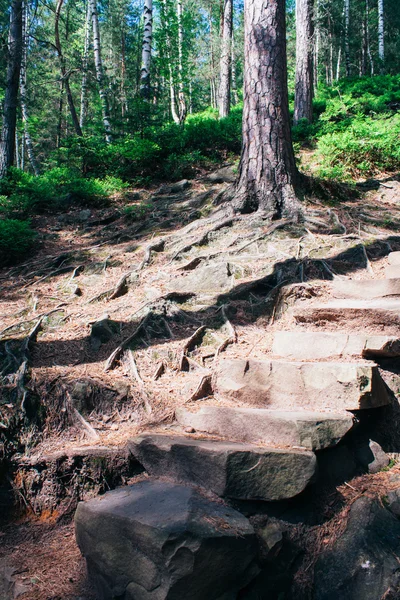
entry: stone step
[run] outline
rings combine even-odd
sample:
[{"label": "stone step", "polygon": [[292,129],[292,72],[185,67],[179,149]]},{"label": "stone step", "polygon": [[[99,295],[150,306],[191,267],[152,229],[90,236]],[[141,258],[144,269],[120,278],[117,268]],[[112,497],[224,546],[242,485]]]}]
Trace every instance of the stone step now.
[{"label": "stone step", "polygon": [[362,334],[352,334],[337,332],[312,332],[290,331],[280,331],[274,333],[272,352],[276,356],[298,360],[306,360],[325,359],[340,356],[349,356],[370,358],[379,357],[400,357],[400,337]]},{"label": "stone step", "polygon": [[400,251],[397,251],[389,253],[388,258],[388,264],[391,265],[400,265]]},{"label": "stone step", "polygon": [[211,498],[193,487],[160,480],[147,479],[79,504],[75,517],[76,541],[86,560],[90,578],[94,585],[99,599],[142,600],[215,600],[219,598],[236,598],[241,588],[260,571],[254,563],[257,551],[257,542],[253,527],[244,516],[218,499]]},{"label": "stone step", "polygon": [[389,279],[395,279],[400,278],[400,264],[392,264],[388,266],[387,266],[385,270],[385,277]]},{"label": "stone step", "polygon": [[294,362],[281,360],[226,359],[219,362],[214,375],[214,391],[217,398],[238,400],[244,403],[265,408],[289,410],[296,409],[339,412],[346,410],[366,409],[385,405],[390,403],[388,392],[375,364],[365,361],[355,363],[343,362]]},{"label": "stone step", "polygon": [[308,323],[319,326],[326,322],[338,323],[352,326],[358,330],[368,327],[396,327],[400,325],[400,300],[394,299],[380,299],[378,300],[336,300],[328,302],[324,304],[316,304],[303,308],[295,308],[293,314],[296,321],[300,323]]},{"label": "stone step", "polygon": [[232,442],[196,439],[186,437],[155,435],[139,437],[129,441],[129,449],[150,475],[165,476],[177,481],[199,485],[221,496],[241,500],[256,500],[273,501],[291,498],[302,492],[316,474],[316,458],[314,453],[306,450],[269,448],[256,445]]},{"label": "stone step", "polygon": [[302,447],[312,450],[319,450],[335,446],[353,426],[354,419],[350,413],[332,414],[303,411],[277,411],[265,409],[249,408],[239,408],[223,406],[206,405],[199,408],[189,409],[185,407],[177,408],[175,414],[177,420],[182,426],[191,427],[196,430],[223,437],[240,442],[255,443],[285,447]]},{"label": "stone step", "polygon": [[400,278],[387,278],[389,279],[375,280],[334,280],[331,285],[333,293],[337,298],[356,298],[366,300],[396,296],[400,296]]}]

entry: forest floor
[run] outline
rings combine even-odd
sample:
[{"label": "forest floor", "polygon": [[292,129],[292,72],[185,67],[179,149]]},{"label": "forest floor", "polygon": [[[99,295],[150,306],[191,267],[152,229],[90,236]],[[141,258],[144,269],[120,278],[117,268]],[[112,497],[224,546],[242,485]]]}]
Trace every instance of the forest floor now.
[{"label": "forest floor", "polygon": [[[318,302],[330,297],[328,282],[336,278],[383,279],[389,251],[400,250],[400,180],[391,174],[358,186],[358,195],[343,188],[340,202],[327,187],[324,200],[310,196],[304,200],[306,220],[300,224],[283,220],[270,223],[259,214],[236,216],[230,206],[214,203],[228,184],[203,175],[186,186],[173,184],[153,190],[131,189],[124,199],[115,197],[107,207],[94,210],[71,209],[67,214],[37,217],[32,223],[41,235],[40,245],[32,258],[21,265],[1,270],[1,359],[12,361],[24,347],[30,366],[30,379],[22,383],[29,392],[37,394],[46,409],[46,423],[38,443],[36,428],[23,432],[24,457],[33,458],[79,446],[120,446],[130,437],[143,431],[177,430],[172,420],[177,406],[210,400],[212,367],[220,353],[230,357],[262,357],[271,353],[271,335],[277,330],[293,328],[292,306],[313,299]],[[56,513],[38,516],[31,513],[30,517],[0,525],[0,583],[15,568],[17,581],[30,589],[18,597],[22,600],[88,600],[92,597],[85,581],[83,561],[75,544],[72,524],[63,522]],[[389,473],[361,478],[340,492],[351,501],[361,489],[388,484]],[[144,220],[133,221],[122,209],[127,203],[133,207],[146,204],[152,207]],[[2,402],[2,422],[12,422],[13,404]],[[381,331],[388,334],[399,333],[388,326]]]}]

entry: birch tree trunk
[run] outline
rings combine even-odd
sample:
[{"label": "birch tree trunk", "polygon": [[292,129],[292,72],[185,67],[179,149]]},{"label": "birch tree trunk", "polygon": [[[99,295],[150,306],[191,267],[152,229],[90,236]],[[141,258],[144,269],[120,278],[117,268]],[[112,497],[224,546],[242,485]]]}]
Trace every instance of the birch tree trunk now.
[{"label": "birch tree trunk", "polygon": [[351,72],[350,65],[350,40],[349,36],[350,14],[350,0],[344,0],[344,20],[345,24],[344,27],[345,49],[345,59],[346,77],[350,77]]},{"label": "birch tree trunk", "polygon": [[171,58],[171,49],[170,28],[168,14],[168,7],[167,0],[163,0],[161,7],[161,19],[163,27],[165,31],[166,47],[166,58],[168,66],[168,79],[170,102],[170,110],[173,120],[176,124],[180,124],[179,115],[177,109],[175,88],[174,84],[173,73]]},{"label": "birch tree trunk", "polygon": [[384,73],[385,59],[384,34],[384,0],[378,0],[378,52],[380,65],[380,69],[381,73]]},{"label": "birch tree trunk", "polygon": [[83,129],[85,122],[87,110],[87,85],[88,63],[89,54],[90,34],[90,19],[91,15],[89,3],[86,12],[85,22],[84,39],[84,49],[82,61],[82,76],[81,89],[80,112],[80,125],[81,129]]},{"label": "birch tree trunk", "polygon": [[219,104],[219,117],[222,118],[227,117],[230,111],[231,81],[231,51],[233,20],[233,9],[232,0],[224,0],[223,4],[222,23],[222,30],[220,66]]},{"label": "birch tree trunk", "polygon": [[374,74],[374,63],[371,51],[370,41],[369,24],[369,0],[366,0],[366,4],[365,9],[366,17],[365,21],[366,27],[366,33],[367,53],[370,65],[370,75],[373,76]]},{"label": "birch tree trunk", "polygon": [[93,32],[93,43],[96,77],[98,85],[102,111],[102,118],[106,141],[108,143],[112,143],[112,135],[109,111],[109,106],[106,88],[105,87],[105,82],[102,59],[101,52],[101,43],[97,7],[97,0],[89,0]]},{"label": "birch tree trunk", "polygon": [[186,98],[185,100],[183,77],[183,37],[182,14],[182,0],[177,0],[177,13],[178,35],[178,93],[179,115],[179,122],[182,126],[186,118],[187,114]]},{"label": "birch tree trunk", "polygon": [[28,44],[28,1],[24,0],[22,14],[22,55],[20,77],[20,100],[24,134],[23,139],[25,142],[28,158],[34,173],[37,177],[40,173],[40,168],[35,156],[32,140],[29,130],[29,115],[27,105],[27,66]]},{"label": "birch tree trunk", "polygon": [[301,212],[300,204],[296,198],[295,187],[299,178],[292,145],[288,103],[285,12],[285,0],[248,0],[245,12],[245,42],[243,140],[239,172],[234,201],[235,208],[242,212],[251,212],[258,209],[265,212],[271,217],[289,216],[298,217]]},{"label": "birch tree trunk", "polygon": [[296,0],[296,73],[294,117],[294,125],[303,119],[310,123],[312,119],[313,79],[313,43],[314,27],[313,18],[314,0]]},{"label": "birch tree trunk", "polygon": [[22,52],[22,0],[13,0],[11,5],[10,24],[8,42],[7,65],[5,95],[3,109],[3,118],[0,148],[0,179],[6,175],[8,170],[14,163],[18,94]]},{"label": "birch tree trunk", "polygon": [[65,58],[62,51],[61,40],[60,42],[59,26],[60,16],[64,0],[58,0],[55,13],[55,45],[59,59],[61,75],[64,86],[67,96],[68,105],[75,131],[78,136],[82,136],[82,132],[77,115],[73,98],[69,82],[69,75],[67,72]]},{"label": "birch tree trunk", "polygon": [[153,11],[152,0],[145,0],[143,10],[143,29],[142,52],[140,83],[140,93],[142,98],[147,102],[149,102],[151,97],[150,74],[151,58],[152,33]]}]

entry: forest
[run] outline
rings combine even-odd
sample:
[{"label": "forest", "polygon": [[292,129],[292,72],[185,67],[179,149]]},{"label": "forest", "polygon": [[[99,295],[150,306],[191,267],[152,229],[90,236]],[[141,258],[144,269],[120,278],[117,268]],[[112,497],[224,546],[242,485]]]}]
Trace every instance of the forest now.
[{"label": "forest", "polygon": [[0,600],[51,600],[400,600],[400,521],[400,12],[397,0],[0,0],[0,535]]}]

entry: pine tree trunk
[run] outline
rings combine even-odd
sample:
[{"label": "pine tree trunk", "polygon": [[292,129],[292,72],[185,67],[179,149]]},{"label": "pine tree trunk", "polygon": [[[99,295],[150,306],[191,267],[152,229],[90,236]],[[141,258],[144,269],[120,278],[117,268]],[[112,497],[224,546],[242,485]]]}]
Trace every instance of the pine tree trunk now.
[{"label": "pine tree trunk", "polygon": [[380,69],[381,73],[384,73],[385,59],[384,34],[384,0],[378,0],[378,52],[380,65]]},{"label": "pine tree trunk", "polygon": [[82,136],[82,132],[77,115],[73,98],[69,82],[69,75],[67,72],[65,60],[62,50],[59,32],[59,24],[61,11],[64,0],[58,0],[55,15],[55,44],[59,58],[61,75],[67,96],[68,105],[75,131],[78,136]]},{"label": "pine tree trunk", "polygon": [[344,0],[344,17],[345,23],[344,27],[345,49],[345,57],[346,77],[350,77],[351,72],[350,63],[350,40],[349,36],[350,14],[350,0]]},{"label": "pine tree trunk", "polygon": [[296,218],[302,210],[296,197],[295,188],[299,178],[294,156],[289,118],[287,80],[285,9],[285,0],[248,0],[245,12],[245,42],[243,140],[242,151],[234,203],[236,209],[242,212],[251,212],[258,209],[273,217],[288,215]]},{"label": "pine tree trunk", "polygon": [[314,29],[313,16],[314,0],[297,0],[296,5],[296,79],[295,92],[294,125],[303,119],[310,123],[312,119],[313,79],[313,41]]},{"label": "pine tree trunk", "polygon": [[152,4],[152,0],[145,0],[143,10],[143,29],[142,54],[140,84],[140,93],[142,98],[147,102],[149,102],[151,97],[150,76],[151,55],[152,37],[153,8]]},{"label": "pine tree trunk", "polygon": [[2,132],[0,148],[0,179],[6,175],[8,170],[14,163],[16,122],[17,118],[17,109],[19,82],[22,56],[22,0],[13,0],[11,7],[7,62],[6,83],[5,95],[3,109],[3,117]]},{"label": "pine tree trunk", "polygon": [[315,35],[314,51],[313,66],[313,85],[314,89],[317,89],[319,84],[319,62],[320,42],[321,34],[320,36],[319,9],[319,1],[321,0],[316,0],[315,17],[314,23]]},{"label": "pine tree trunk", "polygon": [[369,24],[369,0],[366,0],[366,4],[365,9],[366,17],[365,21],[366,25],[366,33],[367,53],[370,65],[370,75],[373,76],[374,74],[374,63],[371,51],[370,41]]},{"label": "pine tree trunk", "polygon": [[109,106],[104,76],[101,52],[101,43],[97,7],[97,0],[89,0],[90,6],[91,16],[93,31],[93,43],[96,77],[98,85],[102,111],[102,118],[106,141],[108,143],[112,143],[112,135],[109,111]]},{"label": "pine tree trunk", "polygon": [[89,54],[90,34],[90,23],[91,13],[89,4],[88,3],[85,20],[84,41],[84,50],[82,60],[82,76],[81,89],[80,112],[80,125],[81,129],[83,129],[85,122],[87,110],[87,85],[88,63]]},{"label": "pine tree trunk", "polygon": [[232,30],[232,34],[231,57],[231,65],[232,83],[232,87],[233,103],[234,105],[238,104],[239,100],[237,89],[236,67],[235,46],[234,36],[234,32]]},{"label": "pine tree trunk", "polygon": [[187,114],[187,109],[185,96],[184,92],[183,73],[183,36],[182,13],[182,0],[177,0],[177,13],[178,35],[178,93],[179,115],[179,123],[182,125],[185,121]]},{"label": "pine tree trunk", "polygon": [[223,4],[222,25],[222,30],[220,66],[219,104],[219,117],[222,118],[227,117],[230,111],[231,81],[231,47],[233,23],[233,9],[232,0],[224,0]]},{"label": "pine tree trunk", "polygon": [[24,136],[28,158],[34,173],[37,177],[40,173],[40,168],[35,156],[32,140],[29,131],[29,117],[27,105],[27,65],[28,43],[28,1],[24,0],[22,17],[23,21],[22,26],[22,56],[20,78],[20,98],[22,118],[24,130]]}]

